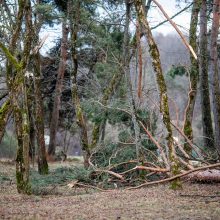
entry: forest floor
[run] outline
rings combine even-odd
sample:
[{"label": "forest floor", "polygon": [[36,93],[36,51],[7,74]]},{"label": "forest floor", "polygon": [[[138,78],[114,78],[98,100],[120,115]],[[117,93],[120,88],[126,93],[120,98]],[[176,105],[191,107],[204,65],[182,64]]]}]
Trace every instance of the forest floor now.
[{"label": "forest floor", "polygon": [[[170,219],[178,219],[203,220],[207,219],[220,220],[220,184],[196,184],[185,182],[182,190],[174,191],[169,189],[169,185],[162,185],[133,190],[113,190],[109,192],[99,192],[94,190],[81,188],[81,189],[68,188],[67,183],[58,186],[51,184],[48,189],[51,193],[27,196],[18,194],[16,190],[15,179],[15,164],[6,162],[0,162],[0,219],[78,219],[144,219],[148,220],[155,219],[159,220]],[[69,163],[56,163],[50,165],[50,169],[54,169],[54,167],[69,166]]]}]

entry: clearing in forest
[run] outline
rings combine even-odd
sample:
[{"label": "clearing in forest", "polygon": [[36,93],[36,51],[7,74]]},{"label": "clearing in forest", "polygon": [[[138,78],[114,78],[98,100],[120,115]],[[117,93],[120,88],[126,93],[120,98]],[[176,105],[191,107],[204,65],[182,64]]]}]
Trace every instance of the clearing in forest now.
[{"label": "clearing in forest", "polygon": [[[1,163],[0,170],[0,219],[150,219],[199,219],[211,219],[216,220],[220,219],[220,184],[206,184],[184,183],[182,190],[176,191],[169,189],[169,185],[162,185],[144,188],[135,190],[117,189],[105,192],[101,192],[90,188],[70,188],[67,186],[71,178],[68,172],[61,175],[59,172],[53,173],[53,170],[66,170],[71,164],[66,162],[64,163],[55,163],[50,166],[52,168],[51,172],[54,176],[52,179],[50,175],[36,184],[43,188],[34,189],[36,195],[26,196],[18,194],[16,189],[14,164],[6,163]],[[37,180],[37,176],[33,176],[38,174],[32,172],[32,183]]]}]

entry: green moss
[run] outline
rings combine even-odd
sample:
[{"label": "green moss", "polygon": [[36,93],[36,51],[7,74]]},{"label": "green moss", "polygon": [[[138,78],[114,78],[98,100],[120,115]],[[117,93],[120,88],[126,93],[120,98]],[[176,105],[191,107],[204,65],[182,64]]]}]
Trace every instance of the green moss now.
[{"label": "green moss", "polygon": [[5,54],[5,55],[9,61],[13,64],[15,68],[19,71],[22,69],[22,64],[20,63],[18,63],[17,59],[11,54],[8,48],[6,48],[0,41],[0,47]]},{"label": "green moss", "polygon": [[[184,127],[184,134],[191,140],[193,137],[192,125],[191,125],[190,121],[186,121]],[[189,154],[193,153],[192,152],[191,146],[187,143],[185,143],[184,146],[184,150]]]},{"label": "green moss", "polygon": [[6,122],[7,115],[9,111],[11,104],[10,106],[10,102],[11,101],[7,100],[0,109],[0,130],[3,129],[4,125]]},{"label": "green moss", "polygon": [[[171,168],[171,172],[173,176],[175,176],[179,174],[180,174],[180,165],[178,161],[174,155],[171,155],[170,158],[172,164],[173,164]],[[181,189],[182,189],[182,184],[180,180],[180,178],[178,178],[176,179],[171,182],[170,188],[174,190]]]},{"label": "green moss", "polygon": [[94,148],[96,145],[99,138],[99,134],[100,124],[102,123],[96,123],[94,126],[92,133],[92,139],[91,148]]},{"label": "green moss", "polygon": [[2,106],[0,109],[0,116],[1,118],[3,114],[4,115],[7,110],[8,110],[10,106],[10,102],[8,99]]},{"label": "green moss", "polygon": [[188,136],[186,137],[192,136],[192,127],[190,121],[186,121],[184,128],[184,133]]},{"label": "green moss", "polygon": [[170,186],[170,189],[175,190],[181,190],[183,188],[182,185],[182,184],[179,178],[178,178],[174,180],[173,180]]},{"label": "green moss", "polygon": [[31,194],[31,186],[30,186],[28,178],[26,179],[28,180],[24,180],[24,172],[25,170],[24,165],[23,150],[22,146],[19,146],[17,151],[16,164],[16,177],[17,189],[19,193],[27,194]]}]

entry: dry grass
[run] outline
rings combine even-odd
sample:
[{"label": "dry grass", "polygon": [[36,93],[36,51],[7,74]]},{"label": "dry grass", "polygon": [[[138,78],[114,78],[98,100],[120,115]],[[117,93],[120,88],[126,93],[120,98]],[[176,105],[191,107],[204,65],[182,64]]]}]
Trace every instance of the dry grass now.
[{"label": "dry grass", "polygon": [[[163,185],[130,191],[126,190],[114,190],[110,192],[101,192],[85,189],[70,189],[66,186],[60,186],[57,190],[64,193],[58,195],[36,196],[26,196],[17,194],[14,178],[14,166],[10,164],[5,163],[0,165],[0,171],[1,175],[8,175],[8,180],[0,181],[0,219],[150,219],[197,219],[211,219],[216,220],[220,219],[220,184],[193,184],[185,183],[182,191],[176,191],[170,190],[168,185]],[[56,167],[60,164],[52,164]]]}]

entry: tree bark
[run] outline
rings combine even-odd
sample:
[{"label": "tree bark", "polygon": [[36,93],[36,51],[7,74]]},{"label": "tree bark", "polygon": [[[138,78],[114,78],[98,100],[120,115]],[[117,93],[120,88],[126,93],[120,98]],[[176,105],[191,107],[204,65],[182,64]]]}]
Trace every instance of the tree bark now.
[{"label": "tree bark", "polygon": [[[26,82],[25,75],[26,68],[29,61],[32,42],[32,17],[31,4],[29,0],[19,0],[18,3],[18,15],[17,13],[15,28],[10,41],[9,50],[1,44],[0,45],[1,48],[5,54],[7,59],[6,70],[7,78],[7,82],[8,88],[10,92],[10,102],[12,107],[15,123],[16,132],[17,136],[17,144],[16,167],[16,173],[17,189],[19,193],[29,194],[31,190],[29,180],[29,146],[30,142],[29,137],[29,120],[27,100]],[[24,47],[21,62],[17,61],[14,55],[14,51],[16,50],[16,45],[20,35],[22,25],[23,17],[25,22],[25,37],[23,43]]]},{"label": "tree bark", "polygon": [[[33,121],[30,120],[30,123],[31,127],[34,126],[32,138],[31,136],[30,139],[34,139],[34,143],[33,144],[31,140],[32,146],[35,144],[35,140],[36,138],[37,146],[37,152],[38,172],[43,175],[48,174],[49,170],[47,161],[46,156],[46,150],[44,136],[44,116],[43,101],[41,84],[42,86],[41,60],[39,50],[40,48],[38,44],[39,44],[39,33],[43,23],[43,19],[41,14],[37,13],[35,14],[34,29],[34,41],[35,43],[34,48],[33,53],[31,57],[33,65],[34,75],[34,88],[31,88],[31,91],[33,91],[35,104],[33,110],[32,108],[33,115],[32,113],[31,117]],[[41,3],[41,0],[37,0],[36,3],[39,4]],[[33,149],[35,154],[36,149]]]},{"label": "tree bark", "polygon": [[38,172],[43,175],[48,174],[49,170],[47,161],[46,156],[46,150],[44,136],[44,117],[43,104],[43,100],[41,90],[41,68],[40,55],[38,51],[34,56],[35,82],[35,87],[34,85],[35,91],[35,120],[36,130],[36,134],[38,149]]},{"label": "tree bark", "polygon": [[199,71],[201,86],[200,85],[201,97],[201,101],[202,121],[203,129],[204,145],[207,150],[213,151],[213,149],[215,149],[214,137],[212,123],[211,112],[210,99],[209,88],[208,67],[208,58],[207,37],[207,20],[208,22],[207,15],[207,4],[206,0],[202,0],[202,3],[200,13],[200,53]]},{"label": "tree bark", "polygon": [[[170,165],[171,173],[173,176],[179,174],[179,163],[176,157],[175,151],[172,134],[171,120],[170,118],[169,107],[168,102],[167,89],[162,70],[159,51],[153,37],[150,27],[146,18],[145,17],[144,11],[142,3],[142,0],[135,0],[134,2],[139,22],[143,25],[145,33],[145,35],[147,39],[149,47],[149,51],[152,59],[152,63],[155,72],[160,96],[160,111],[163,117],[163,122],[166,128],[168,133],[167,136],[167,142],[169,153],[169,161]],[[173,181],[172,186],[173,188],[177,188],[181,185],[179,181],[178,180],[174,182]]]},{"label": "tree bark", "polygon": [[[72,86],[72,96],[73,102],[75,106],[77,123],[80,129],[80,137],[81,141],[84,160],[84,166],[87,168],[89,165],[89,159],[90,153],[89,144],[88,140],[86,123],[84,114],[82,109],[78,92],[77,78],[78,68],[77,47],[78,34],[79,28],[80,16],[81,4],[79,0],[77,1],[76,2],[75,15],[74,22],[72,19],[70,20],[71,24],[70,23],[71,32],[72,54],[73,68],[72,77],[73,75]],[[70,17],[74,14],[73,8],[71,5]]]},{"label": "tree bark", "polygon": [[[188,102],[185,110],[183,130],[185,135],[191,140],[193,140],[193,135],[192,124],[194,108],[196,99],[197,91],[197,87],[199,76],[199,69],[198,62],[192,54],[190,52],[190,61],[191,63],[189,77],[190,75],[190,90],[188,94]],[[200,10],[201,2],[200,0],[194,0],[193,5],[191,16],[190,28],[189,33],[189,43],[196,54],[198,50],[197,43],[197,36],[196,34],[198,22],[198,15]],[[184,146],[185,151],[189,154],[191,154],[192,150],[189,144],[186,143]]]},{"label": "tree bark", "polygon": [[127,90],[128,90],[127,94],[129,101],[132,117],[132,121],[134,128],[135,141],[136,151],[136,155],[138,162],[140,159],[140,128],[137,121],[136,110],[134,97],[133,92],[131,79],[130,72],[130,66],[129,68],[130,61],[129,56],[130,58],[129,47],[129,28],[130,20],[131,8],[131,4],[129,0],[125,0],[126,12],[126,17],[124,34],[123,51],[123,56],[124,58],[123,63],[124,73],[126,77],[127,85]]},{"label": "tree bark", "polygon": [[220,82],[218,70],[218,55],[217,44],[218,34],[220,22],[220,4],[219,0],[214,0],[213,5],[213,19],[211,31],[211,38],[210,55],[211,59],[210,66],[211,89],[212,95],[213,112],[214,116],[215,132],[215,145],[218,152],[220,158],[220,87],[219,82]]},{"label": "tree bark", "polygon": [[61,55],[58,72],[56,84],[54,102],[53,109],[51,118],[50,127],[50,140],[48,150],[48,154],[52,156],[56,155],[55,154],[56,146],[56,135],[58,127],[59,115],[59,113],[61,98],[63,83],[64,74],[66,69],[67,51],[67,41],[69,30],[67,27],[66,22],[66,20],[64,20],[62,26],[62,34],[61,51]]},{"label": "tree bark", "polygon": [[142,97],[142,80],[143,76],[141,75],[143,75],[142,66],[143,66],[142,61],[142,53],[141,38],[141,34],[140,25],[138,21],[137,22],[137,26],[136,24],[137,28],[136,33],[137,43],[138,59],[138,67],[139,71],[138,78],[138,97],[141,101]]}]

